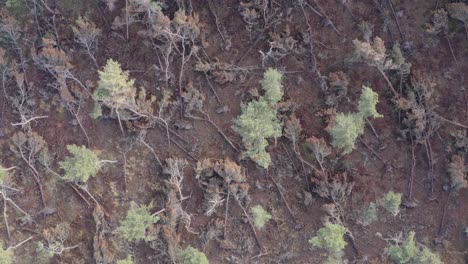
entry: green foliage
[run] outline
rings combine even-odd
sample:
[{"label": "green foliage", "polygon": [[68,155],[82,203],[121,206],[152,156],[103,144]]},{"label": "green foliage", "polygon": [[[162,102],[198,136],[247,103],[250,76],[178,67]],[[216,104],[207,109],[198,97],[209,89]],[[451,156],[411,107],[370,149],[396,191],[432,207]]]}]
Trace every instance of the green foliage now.
[{"label": "green foliage", "polygon": [[8,175],[8,171],[0,165],[0,183],[4,183],[5,180]]},{"label": "green foliage", "polygon": [[366,210],[365,211],[361,217],[360,223],[365,226],[366,226],[377,220],[378,220],[378,214],[377,205],[373,202],[372,201],[369,205],[368,209]]},{"label": "green foliage", "polygon": [[282,127],[276,115],[276,110],[272,109],[269,104],[265,99],[261,98],[257,101],[252,101],[247,105],[242,105],[242,113],[234,122],[233,129],[242,137],[243,143],[247,151],[247,155],[260,166],[267,169],[271,163],[271,158],[265,149],[268,145],[267,138],[275,137],[280,137],[282,133]]},{"label": "green foliage", "polygon": [[28,13],[25,5],[25,1],[23,0],[7,0],[5,4],[6,7],[10,14],[11,14],[17,18],[21,18],[26,16]]},{"label": "green foliage", "polygon": [[337,114],[335,121],[336,123],[332,128],[330,132],[333,138],[332,144],[334,147],[343,149],[343,154],[349,154],[355,147],[355,141],[359,136],[364,134],[365,122],[365,118],[372,117],[376,118],[378,117],[382,117],[376,110],[376,105],[378,101],[378,94],[374,92],[369,87],[363,86],[363,88],[359,101],[357,113],[344,114],[342,113]]},{"label": "green foliage", "polygon": [[182,263],[185,264],[209,264],[209,262],[205,254],[194,248],[190,246],[181,252]]},{"label": "green foliage", "polygon": [[65,159],[65,160],[59,163],[61,167],[65,172],[63,178],[68,181],[81,182],[86,183],[90,177],[95,177],[99,170],[99,160],[96,154],[92,151],[88,149],[84,146],[71,145],[67,145],[67,150],[74,156]]},{"label": "green foliage", "polygon": [[266,223],[267,222],[271,219],[272,216],[260,205],[257,205],[251,208],[251,212],[253,216],[254,224],[258,229],[262,229]]},{"label": "green foliage", "polygon": [[274,105],[278,103],[282,98],[284,93],[282,87],[281,81],[282,77],[282,75],[278,70],[271,68],[269,68],[264,74],[263,78],[260,82],[265,92],[265,99],[271,104],[269,105]]},{"label": "green foliage", "polygon": [[346,114],[340,113],[335,117],[336,124],[332,128],[330,132],[333,138],[332,144],[334,147],[343,149],[343,154],[347,154],[351,152],[355,147],[355,142],[358,137],[364,133],[364,121],[361,115],[357,114]]},{"label": "green foliage", "polygon": [[394,245],[390,246],[385,249],[385,253],[389,256],[389,258],[395,262],[400,264],[407,263],[415,256],[418,250],[416,246],[414,239],[415,234],[412,230],[408,235],[407,239],[400,245]]},{"label": "green foliage", "polygon": [[367,118],[371,117],[376,118],[383,117],[383,115],[379,114],[376,109],[376,105],[378,102],[378,94],[374,92],[371,88],[364,86],[363,87],[362,93],[361,95],[358,104],[358,110],[361,116],[365,118]]},{"label": "green foliage", "polygon": [[380,199],[380,204],[390,213],[394,216],[396,216],[399,212],[399,207],[401,203],[402,194],[400,193],[396,193],[392,191],[389,191],[389,192],[385,194],[385,196]]},{"label": "green foliage", "polygon": [[99,75],[98,87],[94,93],[94,96],[96,100],[103,102],[107,107],[116,109],[123,108],[127,108],[135,105],[135,100],[136,90],[134,86],[134,79],[129,79],[129,71],[122,71],[120,64],[112,59],[108,59],[103,71],[98,71]]},{"label": "green foliage", "polygon": [[414,264],[443,264],[443,263],[438,255],[432,252],[426,247],[425,247],[421,250],[423,251],[418,251],[418,253],[413,259],[411,263]]},{"label": "green foliage", "polygon": [[118,260],[116,264],[133,264],[134,262],[132,260],[131,256],[127,256],[127,258],[122,260]]},{"label": "green foliage", "polygon": [[102,108],[100,104],[96,103],[95,102],[93,109],[94,110],[90,113],[90,117],[94,119],[97,119],[101,117],[102,115]]},{"label": "green foliage", "polygon": [[116,233],[128,241],[135,242],[141,240],[149,241],[153,239],[153,238],[146,235],[146,229],[151,225],[159,221],[159,216],[152,216],[149,210],[149,206],[138,206],[132,202],[130,208],[127,212],[126,218],[122,221],[119,227],[117,228]]},{"label": "green foliage", "polygon": [[[13,256],[13,251],[8,250],[4,250],[2,246],[0,246],[0,264],[13,264],[14,254]],[[4,242],[0,241],[1,244],[4,244],[2,243]]]},{"label": "green foliage", "polygon": [[347,229],[343,226],[339,224],[335,224],[328,222],[324,227],[318,230],[318,235],[310,239],[309,241],[313,246],[326,249],[331,253],[335,253],[340,252],[344,249],[347,244],[344,239],[344,234],[346,233]]},{"label": "green foliage", "polygon": [[281,136],[282,132],[282,125],[279,120],[274,105],[280,101],[283,95],[281,81],[282,75],[278,70],[272,69],[267,69],[261,82],[262,86],[265,91],[265,96],[261,97],[257,101],[253,101],[246,105],[242,105],[242,113],[234,122],[233,128],[242,138],[244,146],[247,150],[246,154],[259,165],[264,168],[268,168],[271,164],[271,158],[265,149],[268,145],[267,139],[272,137],[276,138]]},{"label": "green foliage", "polygon": [[415,232],[411,231],[408,235],[407,239],[400,245],[393,245],[386,248],[385,251],[386,255],[393,261],[396,263],[401,264],[407,263],[412,264],[443,264],[438,255],[432,252],[426,247],[424,247],[420,250],[417,246],[415,240]]}]

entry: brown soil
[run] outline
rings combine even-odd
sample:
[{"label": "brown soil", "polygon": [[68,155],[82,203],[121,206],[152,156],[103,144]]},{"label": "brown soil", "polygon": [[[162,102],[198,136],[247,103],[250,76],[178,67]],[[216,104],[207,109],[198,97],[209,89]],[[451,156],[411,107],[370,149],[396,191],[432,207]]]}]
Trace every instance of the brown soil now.
[{"label": "brown soil", "polygon": [[[353,111],[363,84],[369,86],[380,95],[378,110],[385,117],[371,121],[381,139],[378,141],[369,127],[362,139],[387,163],[393,166],[392,171],[360,142],[352,153],[341,157],[337,149],[333,155],[338,163],[347,168],[355,183],[353,191],[342,206],[345,213],[343,221],[355,237],[356,251],[348,240],[345,257],[352,263],[390,263],[383,252],[387,244],[377,233],[387,238],[401,232],[415,231],[417,240],[439,254],[446,264],[466,263],[468,240],[464,234],[468,221],[468,194],[465,189],[450,198],[443,223],[443,214],[449,192],[444,189],[448,181],[446,166],[452,153],[446,150],[451,139],[450,133],[460,128],[448,123],[442,123],[437,135],[431,138],[434,171],[431,175],[424,144],[415,144],[415,175],[411,198],[418,203],[414,208],[402,207],[400,214],[394,218],[380,209],[378,221],[366,227],[357,223],[358,212],[390,190],[402,193],[407,202],[412,163],[411,142],[400,137],[400,118],[384,80],[375,69],[361,63],[351,64],[347,63],[353,52],[352,39],[363,38],[352,16],[339,1],[317,1],[336,27],[338,34],[306,5],[305,10],[313,30],[314,50],[320,72],[327,77],[331,72],[344,71],[350,78],[347,96],[337,107],[338,112]],[[256,230],[263,249],[258,248],[254,235],[240,207],[230,198],[227,220],[224,206],[210,217],[203,214],[204,190],[198,182],[192,169],[186,171],[183,193],[191,196],[181,204],[192,217],[191,228],[196,234],[187,232],[182,225],[177,229],[182,249],[190,245],[204,252],[212,263],[324,263],[327,252],[312,247],[308,241],[323,224],[325,213],[321,208],[328,201],[313,194],[311,204],[304,205],[303,193],[309,191],[312,173],[306,166],[306,171],[293,153],[291,142],[284,137],[270,143],[269,150],[274,164],[267,170],[261,169],[248,159],[239,160],[240,156],[207,121],[184,118],[194,128],[177,131],[187,142],[179,141],[198,160],[208,158],[236,160],[245,169],[250,187],[251,206],[262,204],[273,216],[264,229]],[[241,100],[245,102],[250,88],[258,87],[263,72],[261,52],[268,51],[269,33],[282,31],[288,25],[292,36],[305,37],[308,29],[298,1],[267,1],[269,8],[279,7],[279,11],[291,10],[288,18],[262,31],[262,24],[255,26],[253,32],[248,31],[239,11],[239,0],[211,1],[212,12],[205,1],[178,1],[190,4],[204,26],[200,57],[251,68],[243,82],[237,81],[220,84],[210,79],[222,103],[230,108],[229,112],[217,114],[218,104],[203,73],[194,71],[196,57],[187,64],[183,77],[184,86],[190,82],[207,97],[204,106],[212,121],[242,150],[241,138],[231,129],[232,122],[240,113]],[[11,103],[3,94],[0,98],[0,127],[1,163],[5,167],[16,166],[8,185],[21,190],[10,197],[23,209],[32,215],[32,222],[22,223],[21,214],[8,206],[9,238],[4,222],[0,221],[3,240],[9,247],[32,235],[32,240],[15,250],[16,263],[34,263],[36,256],[36,243],[43,240],[43,230],[62,222],[70,223],[71,233],[66,246],[80,245],[53,258],[50,263],[95,263],[93,252],[93,238],[96,232],[92,214],[94,205],[89,205],[67,184],[45,170],[39,170],[47,206],[57,211],[51,215],[42,215],[39,189],[27,165],[10,151],[11,136],[22,128],[11,126],[20,119]],[[88,114],[93,108],[93,99],[87,98],[80,111],[79,117],[90,138],[89,149],[96,150],[103,159],[116,160],[88,182],[88,189],[105,209],[108,224],[105,237],[114,244],[116,259],[122,259],[128,252],[135,256],[135,263],[165,263],[167,259],[163,253],[142,242],[123,247],[112,232],[124,217],[131,201],[141,204],[152,203],[154,212],[165,207],[164,181],[168,178],[147,147],[138,143],[127,153],[126,176],[124,176],[124,155],[126,143],[137,135],[137,131],[126,130],[123,134],[116,119],[92,120]],[[443,7],[447,1],[404,1],[392,0],[401,29],[410,48],[404,51],[404,58],[413,65],[411,69],[427,72],[436,79],[437,114],[468,126],[468,106],[465,76],[460,80],[457,73],[468,73],[468,40],[461,23],[450,21],[450,38],[459,67],[454,63],[446,38],[427,35],[423,29],[436,6]],[[96,58],[101,68],[109,57],[120,62],[123,69],[128,69],[137,86],[144,86],[150,94],[160,97],[162,88],[174,90],[174,100],[178,100],[177,79],[166,86],[150,68],[158,62],[153,50],[144,45],[136,27],[130,27],[130,41],[126,41],[125,30],[113,30],[110,25],[125,4],[122,0],[111,13],[104,3],[89,0],[75,6],[68,0],[57,6],[54,1],[46,1],[57,8],[57,25],[61,48],[69,55],[74,66],[72,71],[79,80],[97,83],[97,70],[90,59],[74,41],[70,23],[80,14],[89,16],[102,31]],[[30,123],[31,129],[43,137],[55,159],[53,167],[61,173],[57,162],[68,156],[66,144],[86,145],[86,138],[79,126],[73,123],[74,117],[60,101],[57,91],[47,86],[55,80],[41,70],[28,58],[28,80],[33,83],[32,98],[37,106],[34,115],[49,116]],[[303,138],[314,136],[332,140],[325,130],[326,124],[316,113],[325,108],[325,95],[312,68],[312,58],[308,49],[302,54],[290,54],[275,62],[269,59],[264,67],[278,67],[284,74],[285,97],[297,106],[296,114],[303,128]],[[394,43],[403,43],[388,1],[347,1],[353,15],[374,25],[374,35],[383,38],[389,51]],[[165,129],[156,126],[147,130],[146,139],[161,160],[171,157],[187,158],[194,169],[197,162],[167,139]],[[26,15],[24,35],[36,44],[40,41],[33,18]],[[384,18],[373,2],[382,2],[388,19],[388,28],[384,31]],[[8,79],[4,91],[11,96],[17,88],[13,79]],[[290,214],[280,194],[268,175],[272,176],[278,184],[294,216]],[[213,11],[216,15],[223,37],[232,42],[228,51],[217,29]],[[221,233],[217,239],[206,240],[207,232],[217,227]],[[178,8],[177,4],[169,4],[163,12],[174,13]],[[171,121],[171,126],[180,119],[178,109]],[[179,58],[171,70],[178,76]],[[315,162],[305,150],[303,156],[309,162]],[[25,44],[23,48],[28,53],[33,44]],[[125,193],[124,177],[129,182]],[[222,233],[225,224],[227,233]]]}]

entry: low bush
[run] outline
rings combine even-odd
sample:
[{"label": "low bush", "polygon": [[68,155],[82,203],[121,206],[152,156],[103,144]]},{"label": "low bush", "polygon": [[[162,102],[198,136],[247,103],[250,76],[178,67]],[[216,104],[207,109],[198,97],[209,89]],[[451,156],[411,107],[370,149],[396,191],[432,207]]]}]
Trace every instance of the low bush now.
[{"label": "low bush", "polygon": [[271,218],[272,217],[261,205],[257,205],[251,208],[252,217],[253,215],[254,224],[258,229],[262,229],[265,225]]},{"label": "low bush", "polygon": [[209,264],[209,263],[208,259],[204,253],[190,246],[181,252],[182,263],[185,264]]},{"label": "low bush", "polygon": [[149,206],[138,206],[132,202],[125,219],[121,223],[115,232],[120,236],[130,242],[137,242],[141,240],[149,241],[153,239],[153,238],[146,235],[146,231],[149,226],[159,221],[159,216],[153,216],[149,211]]}]

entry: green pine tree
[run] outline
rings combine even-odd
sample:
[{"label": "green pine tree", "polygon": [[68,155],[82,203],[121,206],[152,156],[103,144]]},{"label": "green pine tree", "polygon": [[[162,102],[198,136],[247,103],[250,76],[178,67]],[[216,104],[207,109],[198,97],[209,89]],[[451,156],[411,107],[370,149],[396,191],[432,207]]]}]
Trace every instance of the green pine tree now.
[{"label": "green pine tree", "polygon": [[146,231],[149,226],[159,221],[159,217],[151,214],[149,210],[149,206],[138,206],[133,202],[132,202],[125,219],[121,223],[115,232],[123,238],[130,242],[136,242],[142,240],[149,241],[153,239],[153,238],[146,235]]},{"label": "green pine tree", "polygon": [[408,235],[407,239],[401,244],[403,245],[393,245],[385,249],[385,253],[394,261],[399,264],[408,263],[416,254],[418,250],[416,246],[416,244],[414,240],[415,234],[415,232],[411,231]]},{"label": "green pine tree", "polygon": [[402,195],[401,193],[396,193],[392,191],[388,191],[380,200],[380,204],[390,213],[394,216],[396,216],[399,212],[399,208],[401,203]]},{"label": "green pine tree", "polygon": [[276,115],[276,111],[270,107],[268,102],[264,99],[260,97],[259,101],[252,101],[247,105],[242,105],[242,113],[234,122],[233,129],[242,137],[243,143],[247,151],[246,152],[249,157],[263,168],[268,168],[271,163],[271,158],[269,154],[265,149],[268,145],[267,138],[276,138],[281,136],[282,132],[282,127]]},{"label": "green pine tree", "polygon": [[269,105],[274,105],[278,103],[282,98],[284,93],[283,90],[281,82],[282,78],[282,74],[278,70],[270,68],[264,73],[264,75],[263,79],[260,82],[264,91],[265,91],[265,95],[264,98],[271,104]]},{"label": "green pine tree", "polygon": [[[134,79],[129,79],[129,71],[122,71],[120,63],[108,58],[107,62],[102,71],[98,71],[99,76],[98,87],[94,93],[94,98],[103,105],[116,111],[136,108],[136,103],[135,99],[136,95],[136,89],[134,86]],[[93,111],[93,116],[98,114],[101,112],[96,107]]]},{"label": "green pine tree", "polygon": [[376,109],[376,105],[378,102],[378,94],[374,92],[371,88],[364,86],[363,87],[362,93],[361,95],[358,104],[358,110],[360,114],[361,115],[365,118],[367,118],[371,117],[376,118],[383,117],[383,115],[379,114]]},{"label": "green pine tree", "polygon": [[199,251],[199,250],[190,246],[181,252],[182,263],[185,264],[209,264],[209,263],[208,259],[204,253]]},{"label": "green pine tree", "polygon": [[272,217],[261,205],[257,205],[251,208],[252,217],[253,215],[254,224],[258,229],[262,229],[265,225],[271,218]]},{"label": "green pine tree", "polygon": [[[11,250],[5,250],[1,245],[0,247],[0,264],[13,264],[14,256],[13,251]],[[0,240],[0,244],[3,244],[3,241]]]},{"label": "green pine tree", "polygon": [[331,253],[337,253],[342,251],[346,247],[346,243],[344,239],[344,236],[347,231],[345,227],[339,224],[335,224],[327,222],[324,227],[318,230],[317,235],[309,240],[309,241],[313,246],[325,249]]},{"label": "green pine tree", "polygon": [[355,142],[358,137],[364,133],[364,121],[361,115],[357,114],[347,114],[339,113],[336,117],[335,122],[337,123],[332,128],[330,132],[333,138],[332,145],[337,148],[343,149],[343,154],[347,154],[351,152],[355,147]]},{"label": "green pine tree", "polygon": [[96,154],[92,151],[88,149],[84,146],[71,145],[67,145],[67,149],[73,156],[65,159],[65,160],[59,163],[61,167],[65,172],[63,178],[69,181],[86,183],[90,177],[94,177],[98,173],[100,168],[99,164],[99,160]]},{"label": "green pine tree", "polygon": [[133,264],[134,262],[132,260],[131,256],[127,256],[127,258],[122,260],[118,260],[116,264]]},{"label": "green pine tree", "polygon": [[337,148],[343,149],[343,154],[349,154],[355,147],[355,142],[358,137],[364,134],[365,123],[365,119],[371,117],[377,118],[378,117],[383,117],[376,111],[376,105],[378,101],[378,94],[372,91],[369,87],[363,86],[362,94],[361,94],[358,105],[358,112],[347,114],[340,113],[336,115],[335,123],[330,132],[333,138],[332,145]]}]

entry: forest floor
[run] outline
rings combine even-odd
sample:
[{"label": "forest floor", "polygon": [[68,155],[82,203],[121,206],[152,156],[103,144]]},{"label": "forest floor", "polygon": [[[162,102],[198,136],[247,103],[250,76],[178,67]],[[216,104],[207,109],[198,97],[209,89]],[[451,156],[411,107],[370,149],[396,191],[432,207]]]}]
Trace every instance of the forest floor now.
[{"label": "forest floor", "polygon": [[[354,243],[347,237],[345,257],[351,263],[391,263],[383,252],[388,243],[383,239],[415,230],[417,240],[439,254],[445,264],[467,263],[468,192],[464,188],[455,195],[448,187],[447,165],[452,155],[453,133],[468,126],[468,94],[466,82],[468,70],[468,37],[461,23],[451,18],[448,37],[430,35],[425,30],[435,10],[446,6],[447,1],[404,1],[398,0],[342,1],[300,0],[278,0],[166,1],[163,11],[170,19],[183,3],[187,13],[197,14],[201,32],[196,42],[197,49],[180,74],[181,54],[175,52],[169,70],[169,81],[165,80],[163,52],[153,49],[156,44],[138,33],[144,27],[136,23],[126,27],[111,27],[116,16],[124,16],[125,1],[118,1],[112,11],[103,1],[46,1],[55,14],[42,7],[39,18],[28,13],[16,19],[22,23],[20,45],[27,66],[23,69],[16,51],[3,44],[11,61],[18,60],[18,66],[27,78],[27,104],[34,116],[47,116],[32,121],[25,126],[12,126],[20,121],[21,114],[11,99],[18,91],[18,83],[12,76],[3,78],[4,89],[0,98],[0,160],[4,167],[17,167],[10,175],[9,186],[19,190],[11,193],[10,198],[32,217],[27,221],[12,206],[7,209],[8,228],[0,221],[3,240],[9,247],[32,235],[33,239],[15,250],[16,263],[35,263],[37,242],[45,240],[43,231],[62,223],[69,223],[67,246],[80,245],[50,259],[50,263],[95,263],[98,254],[109,251],[112,256],[100,263],[110,263],[131,253],[136,263],[171,263],[168,243],[183,249],[190,245],[204,252],[212,263],[325,263],[327,252],[313,247],[308,241],[323,224],[325,213],[321,206],[333,202],[314,193],[316,173],[304,161],[316,164],[303,139],[315,137],[331,141],[324,112],[332,107],[337,113],[354,111],[363,85],[371,87],[379,96],[378,111],[383,117],[370,120],[376,133],[368,126],[352,153],[343,156],[336,148],[327,163],[334,172],[347,175],[345,181],[353,184],[352,192],[339,203],[343,223],[353,233]],[[147,128],[136,128],[125,122],[122,133],[118,120],[110,118],[93,119],[89,116],[94,104],[92,98],[84,96],[75,113],[52,85],[54,78],[35,64],[32,54],[42,48],[43,37],[57,38],[56,45],[70,57],[73,75],[92,91],[99,80],[98,72],[110,57],[119,62],[124,70],[128,70],[137,87],[145,87],[148,94],[160,99],[164,89],[173,91],[171,99],[176,102],[180,99],[179,73],[183,91],[191,86],[205,95],[203,110],[239,151],[235,150],[210,122],[180,115],[179,105],[167,122],[180,137],[171,134],[175,142],[168,140],[165,127],[157,125]],[[442,118],[432,134],[422,142],[402,136],[404,114],[395,107],[393,95],[379,71],[361,62],[353,62],[353,39],[364,39],[359,26],[362,20],[373,26],[372,40],[376,35],[384,40],[388,52],[399,43],[406,62],[411,63],[411,72],[424,72],[434,80],[432,108]],[[248,101],[267,67],[275,67],[283,73],[284,101],[292,105],[284,115],[284,122],[293,112],[302,126],[301,141],[297,148],[285,136],[271,141],[267,150],[272,156],[272,165],[266,171],[247,158],[242,158],[242,139],[232,129],[233,121],[241,112],[241,102]],[[59,171],[58,162],[68,155],[67,144],[86,145],[104,159],[118,161],[104,167],[98,175],[88,181],[87,188],[106,212],[101,227],[93,216],[93,202],[83,193],[37,164],[44,203],[29,164],[12,152],[12,137],[20,131],[34,131],[44,139],[54,159],[53,166]],[[179,222],[172,242],[162,236],[165,227],[157,226],[158,239],[149,243],[141,242],[123,246],[113,232],[125,215],[131,201],[140,204],[151,204],[154,212],[166,208],[167,198],[164,186],[168,178],[161,165],[170,157],[188,159],[189,167],[184,170],[182,209],[191,216],[190,227]],[[197,162],[205,159],[230,159],[241,165],[246,174],[250,199],[247,209],[260,204],[273,216],[264,228],[253,233],[242,209],[231,196],[212,216],[205,215],[205,189],[196,178]],[[79,15],[86,16],[102,30],[95,55],[98,67],[75,41],[71,27]],[[379,209],[379,220],[367,226],[359,224],[360,213],[372,202],[376,202],[388,191],[403,193],[403,204],[397,217]],[[345,95],[331,106],[325,102],[334,91],[324,89],[321,80],[330,86],[330,73],[343,71],[349,79]],[[198,61],[229,65],[229,69],[216,68],[206,73],[194,70]],[[83,89],[73,81],[67,80],[68,86],[74,96]],[[402,82],[393,75],[390,80],[399,92],[402,88]],[[257,15],[249,18],[241,13],[247,9],[255,10]],[[43,5],[35,1],[25,0],[29,7]],[[104,231],[98,239],[96,234],[102,227]]]}]

